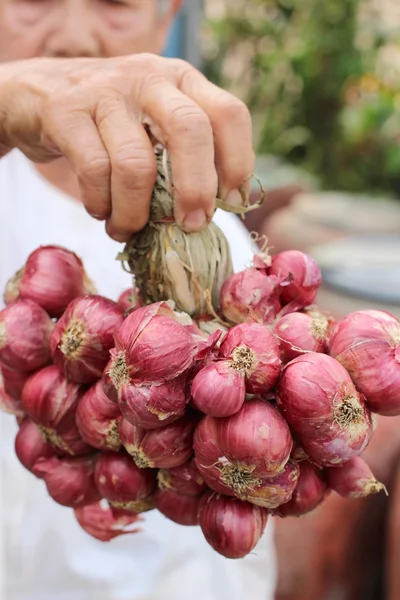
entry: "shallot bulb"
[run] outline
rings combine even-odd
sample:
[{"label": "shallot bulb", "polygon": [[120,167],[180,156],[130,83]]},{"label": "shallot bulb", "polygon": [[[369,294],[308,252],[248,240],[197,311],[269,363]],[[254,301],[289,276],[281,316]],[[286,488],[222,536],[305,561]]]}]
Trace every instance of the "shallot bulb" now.
[{"label": "shallot bulb", "polygon": [[383,311],[358,311],[350,314],[343,320],[337,324],[331,336],[329,346],[329,353],[341,363],[349,372],[357,388],[365,395],[368,405],[372,411],[385,416],[391,416],[400,415],[400,322],[392,315]]},{"label": "shallot bulb", "polygon": [[232,498],[221,496],[212,493],[201,499],[199,513],[199,523],[205,538],[215,551],[228,558],[243,558],[254,549],[261,537],[267,524],[268,514],[266,510],[255,505]]},{"label": "shallot bulb", "polygon": [[129,315],[115,333],[115,349],[112,353],[113,362],[109,372],[114,385],[118,391],[125,384],[144,384],[163,383],[173,380],[191,367],[193,363],[195,351],[195,344],[189,331],[177,321],[174,311],[164,302],[159,302],[138,309]]},{"label": "shallot bulb", "polygon": [[94,467],[97,456],[90,456],[71,458],[61,458],[55,457],[41,458],[37,459],[33,466],[33,473],[45,481],[49,495],[58,503],[64,506],[73,507],[78,507],[93,503],[97,501],[101,498],[95,484],[94,477]]},{"label": "shallot bulb", "polygon": [[25,384],[31,373],[21,372],[9,369],[3,366],[0,366],[0,389],[2,385],[6,393],[16,400],[20,400],[22,393],[23,388]]},{"label": "shallot bulb", "polygon": [[44,246],[35,250],[28,258],[24,267],[11,278],[6,286],[5,299],[6,305],[19,298],[32,300],[40,306],[52,317],[60,317],[71,301],[78,296],[94,292],[94,285],[85,272],[82,262],[76,254],[64,248],[56,246]]},{"label": "shallot bulb", "polygon": [[299,465],[293,462],[288,462],[280,474],[273,478],[262,480],[261,484],[248,492],[246,496],[246,500],[258,506],[269,509],[273,509],[290,500],[296,488],[300,473],[300,469]]},{"label": "shallot bulb", "polygon": [[274,514],[281,517],[296,516],[301,516],[314,510],[325,498],[329,492],[327,485],[322,472],[316,467],[308,462],[303,462],[299,465],[300,469],[300,474],[296,488],[289,502],[282,504],[279,508],[275,509]]},{"label": "shallot bulb", "polygon": [[48,458],[55,455],[55,450],[53,446],[45,440],[44,436],[40,432],[37,426],[29,418],[25,418],[22,422],[15,439],[15,453],[21,464],[28,470],[32,472],[34,465],[39,458]]},{"label": "shallot bulb", "polygon": [[128,455],[124,453],[103,452],[97,460],[95,471],[95,479],[97,487],[101,495],[108,500],[113,507],[119,508],[139,513],[149,510],[153,507],[152,494],[155,488],[155,472],[149,469],[139,469]]},{"label": "shallot bulb", "polygon": [[118,406],[114,403],[104,394],[102,381],[100,380],[86,392],[80,401],[76,413],[76,424],[83,440],[95,448],[114,451],[118,451],[121,447],[118,429],[121,416]]},{"label": "shallot bulb", "polygon": [[294,250],[288,250],[280,253],[272,257],[271,265],[268,270],[269,275],[275,275],[281,280],[281,292],[280,299],[284,307],[282,315],[293,312],[311,305],[315,302],[322,279],[320,268],[312,257],[300,251]]},{"label": "shallot bulb", "polygon": [[193,406],[205,414],[215,417],[226,417],[235,414],[242,406],[245,400],[246,393],[245,384],[245,376],[243,372],[233,367],[230,360],[221,360],[204,367],[199,371],[192,382],[191,391]]},{"label": "shallot bulb", "polygon": [[129,422],[139,427],[146,429],[156,429],[161,428],[175,421],[184,416],[187,402],[185,387],[185,378],[180,377],[164,384],[144,386],[139,387],[132,385],[123,385],[120,390],[119,406],[122,414]]},{"label": "shallot bulb", "polygon": [[49,316],[40,306],[29,300],[18,300],[9,305],[0,312],[0,364],[11,370],[26,372],[31,372],[39,369],[50,363],[50,349],[49,342],[51,333],[53,329],[53,324]]},{"label": "shallot bulb", "polygon": [[366,447],[372,434],[372,426],[371,415],[365,403],[364,398],[356,389],[348,373],[338,361],[325,354],[310,353],[299,357],[291,362],[284,368],[279,386],[278,405],[299,442],[314,463],[323,466],[336,466],[360,454]]},{"label": "shallot bulb", "polygon": [[138,533],[140,529],[134,525],[143,519],[133,512],[125,513],[115,513],[112,507],[105,505],[102,501],[97,503],[74,509],[75,516],[80,526],[90,535],[94,538],[103,542],[108,542],[117,537],[132,533]]},{"label": "shallot bulb", "polygon": [[325,471],[329,488],[346,498],[363,498],[381,491],[385,490],[385,486],[376,479],[367,463],[360,457],[356,457],[339,467],[329,468]]},{"label": "shallot bulb", "polygon": [[279,300],[280,288],[280,283],[279,278],[273,275],[269,276],[263,271],[253,268],[249,268],[241,272],[231,275],[224,283],[221,289],[220,296],[220,305],[225,318],[232,322],[237,324],[245,322],[251,317],[256,319],[263,323],[272,323],[282,307]]},{"label": "shallot bulb", "polygon": [[129,288],[123,292],[119,297],[117,302],[121,309],[125,312],[131,312],[144,305],[141,299],[138,288]]},{"label": "shallot bulb", "polygon": [[128,453],[132,456],[134,461],[139,468],[169,468],[176,467],[183,464],[189,460],[193,453],[193,431],[198,419],[193,414],[189,414],[177,421],[162,428],[153,430],[147,430],[133,425],[123,418],[120,423],[120,435],[122,443]]},{"label": "shallot bulb", "polygon": [[230,329],[223,341],[220,350],[220,356],[229,362],[230,367],[244,374],[247,392],[253,394],[264,394],[270,391],[275,385],[279,377],[281,364],[279,356],[279,345],[274,335],[263,325],[256,323],[243,323]]},{"label": "shallot bulb", "polygon": [[83,454],[93,449],[82,440],[75,422],[76,409],[84,391],[79,385],[67,381],[55,366],[48,366],[31,376],[27,381],[23,389],[22,404],[26,413],[39,427],[46,440],[63,452],[71,455]]},{"label": "shallot bulb", "polygon": [[186,526],[191,526],[198,525],[198,513],[200,497],[201,496],[185,495],[166,489],[160,489],[156,491],[154,498],[156,508],[165,516],[176,523]]},{"label": "shallot bulb", "polygon": [[24,414],[23,408],[20,400],[10,395],[7,391],[5,382],[3,376],[2,371],[2,367],[0,367],[0,410],[7,413],[12,414],[18,417],[22,417]]},{"label": "shallot bulb", "polygon": [[79,383],[92,384],[101,377],[109,359],[109,352],[114,345],[113,331],[123,322],[123,315],[122,311],[115,302],[101,296],[87,295],[78,298],[72,301],[63,315],[56,325],[50,339],[51,354],[54,362],[69,380]]},{"label": "shallot bulb", "polygon": [[196,466],[195,460],[191,459],[189,462],[177,467],[169,469],[160,469],[157,474],[158,485],[159,489],[174,492],[178,494],[190,496],[197,496],[203,493],[207,488]]},{"label": "shallot bulb", "polygon": [[247,500],[257,488],[263,484],[263,480],[273,477],[281,473],[289,458],[292,447],[292,440],[289,427],[277,409],[267,402],[253,398],[245,403],[240,411],[231,417],[217,419],[207,416],[197,426],[194,437],[194,448],[196,464],[205,482],[215,491],[229,495],[235,495],[243,500]]},{"label": "shallot bulb", "polygon": [[315,311],[303,312],[305,313],[295,312],[287,314],[280,319],[275,325],[273,330],[279,342],[281,356],[281,360],[286,363],[303,354],[309,352],[326,352],[329,329],[329,319],[321,313]]}]

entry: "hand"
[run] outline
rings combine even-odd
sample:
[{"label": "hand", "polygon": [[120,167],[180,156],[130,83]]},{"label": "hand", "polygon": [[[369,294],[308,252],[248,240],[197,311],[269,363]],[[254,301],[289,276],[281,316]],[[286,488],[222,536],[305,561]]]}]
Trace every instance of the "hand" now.
[{"label": "hand", "polygon": [[97,219],[106,220],[107,234],[119,241],[126,241],[132,233],[142,229],[148,219],[150,198],[156,175],[156,163],[153,148],[145,126],[157,140],[168,148],[175,187],[175,216],[177,223],[187,231],[202,230],[213,216],[216,195],[230,202],[235,196],[228,193],[237,189],[254,168],[251,119],[248,110],[242,102],[209,82],[202,74],[184,61],[164,58],[148,54],[106,59],[36,59],[0,65],[0,156],[17,147],[35,162],[49,161],[62,155],[67,158],[79,181],[82,200],[88,212]]}]

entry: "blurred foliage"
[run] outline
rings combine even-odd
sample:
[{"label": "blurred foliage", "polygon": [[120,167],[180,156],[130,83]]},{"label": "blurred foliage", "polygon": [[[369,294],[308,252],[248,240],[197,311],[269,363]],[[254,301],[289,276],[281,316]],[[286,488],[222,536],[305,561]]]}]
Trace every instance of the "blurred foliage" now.
[{"label": "blurred foliage", "polygon": [[378,21],[364,0],[227,0],[219,18],[209,19],[205,39],[205,73],[211,80],[242,97],[253,114],[258,153],[272,153],[317,175],[323,187],[330,188],[391,194],[400,197],[400,90],[396,76],[380,65],[379,58],[388,41],[378,27]]}]

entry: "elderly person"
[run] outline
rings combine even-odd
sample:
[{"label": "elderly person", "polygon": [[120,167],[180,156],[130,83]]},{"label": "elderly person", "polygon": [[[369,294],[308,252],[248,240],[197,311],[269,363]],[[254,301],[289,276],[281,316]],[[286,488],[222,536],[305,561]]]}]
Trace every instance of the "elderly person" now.
[{"label": "elderly person", "polygon": [[[188,232],[200,230],[213,218],[216,194],[232,203],[237,202],[237,188],[253,168],[251,120],[243,103],[209,82],[186,62],[156,56],[163,50],[169,27],[182,2],[178,0],[0,0],[0,270],[0,289],[33,249],[42,244],[61,244],[79,253],[102,294],[115,298],[131,281],[114,260],[124,241],[146,224],[156,168],[152,143],[155,139],[169,148],[175,186],[175,214],[177,223]],[[49,500],[42,481],[37,480],[18,463],[12,450],[16,427],[12,418],[2,415],[1,457],[3,570],[6,600],[271,600],[274,591],[275,569],[271,524],[253,553],[242,561],[229,561],[216,554],[205,542],[199,528],[185,528],[172,523],[155,511],[145,514],[144,531],[103,544],[89,537],[78,525],[72,512]],[[230,214],[217,212],[215,218],[233,246],[235,268],[241,268],[250,258],[248,239],[238,220]]]}]

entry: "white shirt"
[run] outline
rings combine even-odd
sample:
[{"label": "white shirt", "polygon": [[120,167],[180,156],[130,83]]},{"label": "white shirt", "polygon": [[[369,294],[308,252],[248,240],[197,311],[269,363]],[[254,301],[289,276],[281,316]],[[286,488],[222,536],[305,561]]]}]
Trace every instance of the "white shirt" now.
[{"label": "white shirt", "polygon": [[[254,552],[244,559],[236,561],[225,559],[213,551],[205,542],[199,528],[178,526],[155,511],[145,514],[143,532],[118,538],[108,543],[103,543],[89,537],[77,524],[72,510],[58,505],[48,497],[44,484],[24,469],[15,458],[13,442],[17,429],[14,417],[1,414],[0,444],[1,460],[0,482],[1,556],[4,596],[8,600],[244,600],[273,600],[276,579],[276,567],[271,522]],[[115,259],[122,246],[105,235],[103,224],[91,218],[80,204],[47,182],[20,151],[14,151],[0,160],[0,293],[11,275],[22,266],[30,252],[41,245],[54,244],[62,245],[76,252],[83,260],[87,271],[102,294],[114,299],[130,285],[130,279]],[[228,237],[232,250],[235,269],[241,269],[251,260],[251,250],[246,231],[234,216],[219,211],[214,218]]]}]

